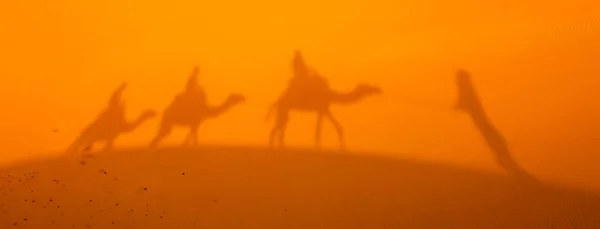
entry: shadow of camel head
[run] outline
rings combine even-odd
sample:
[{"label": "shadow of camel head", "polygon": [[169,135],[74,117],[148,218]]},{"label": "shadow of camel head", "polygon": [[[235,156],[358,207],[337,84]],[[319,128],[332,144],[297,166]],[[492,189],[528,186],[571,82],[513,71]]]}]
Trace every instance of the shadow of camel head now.
[{"label": "shadow of camel head", "polygon": [[141,115],[141,117],[146,118],[144,119],[149,119],[157,117],[158,113],[156,110],[150,109],[146,109],[146,111],[145,109]]},{"label": "shadow of camel head", "polygon": [[237,93],[231,93],[226,99],[227,103],[236,104],[241,104],[245,102],[246,102],[246,97],[244,95]]},{"label": "shadow of camel head", "polygon": [[373,85],[365,83],[360,83],[362,84],[357,85],[354,90],[357,93],[367,96],[382,95],[383,93],[382,89],[380,87]]}]

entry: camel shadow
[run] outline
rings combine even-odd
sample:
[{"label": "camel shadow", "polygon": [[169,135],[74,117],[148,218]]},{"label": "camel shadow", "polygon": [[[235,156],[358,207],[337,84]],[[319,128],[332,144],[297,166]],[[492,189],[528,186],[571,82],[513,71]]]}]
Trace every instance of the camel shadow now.
[{"label": "camel shadow", "polygon": [[[95,121],[91,123],[83,130],[75,141],[71,144],[67,150],[67,153],[71,154],[75,154],[81,151],[91,151],[95,143],[100,142],[104,142],[105,144],[104,151],[112,150],[116,139],[123,134],[129,133],[133,131],[146,121],[156,116],[155,110],[147,109],[132,122],[126,120],[125,113],[125,102],[122,101],[122,93],[127,86],[127,83],[123,83],[114,91],[110,99],[107,107],[96,117]],[[91,156],[89,153],[85,156]]]},{"label": "camel shadow", "polygon": [[502,134],[493,124],[488,117],[476,91],[472,81],[471,76],[467,71],[459,70],[456,75],[456,81],[459,92],[458,100],[454,109],[464,112],[470,116],[474,124],[486,142],[490,150],[495,154],[497,164],[503,168],[507,172],[522,181],[525,181],[529,183],[537,183],[537,179],[535,178],[518,164],[513,158],[506,140]]},{"label": "camel shadow", "polygon": [[230,94],[220,105],[213,106],[208,104],[204,89],[198,83],[198,78],[199,68],[196,66],[188,79],[185,90],[176,96],[163,112],[158,131],[156,135],[150,143],[150,148],[156,148],[163,139],[169,136],[175,126],[181,126],[189,128],[188,134],[183,142],[183,146],[198,146],[198,129],[201,124],[208,119],[215,118],[227,112],[232,107],[245,101],[245,96],[235,93]]},{"label": "camel shadow", "polygon": [[340,148],[345,149],[346,145],[342,126],[333,115],[330,110],[331,104],[352,104],[360,101],[367,97],[381,94],[382,90],[379,87],[367,84],[359,84],[352,90],[348,92],[340,92],[330,88],[328,80],[315,70],[310,68],[306,63],[301,53],[296,51],[292,61],[294,73],[294,77],[290,80],[289,85],[270,108],[266,118],[267,122],[275,113],[275,123],[271,131],[269,142],[270,147],[274,147],[277,142],[279,147],[285,147],[285,133],[289,119],[289,115],[291,111],[300,111],[317,113],[317,120],[314,138],[316,147],[320,149],[321,143],[321,131],[322,121],[326,118],[332,122],[338,136]]}]

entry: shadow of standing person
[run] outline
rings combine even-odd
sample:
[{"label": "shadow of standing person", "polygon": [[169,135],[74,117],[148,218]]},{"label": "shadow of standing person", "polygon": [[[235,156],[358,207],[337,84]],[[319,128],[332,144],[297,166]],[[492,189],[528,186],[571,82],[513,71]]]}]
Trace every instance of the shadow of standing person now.
[{"label": "shadow of standing person", "polygon": [[455,109],[464,112],[470,116],[474,124],[486,142],[489,149],[495,154],[497,164],[510,174],[521,180],[528,181],[537,181],[534,177],[525,170],[513,159],[505,137],[502,134],[493,124],[488,117],[476,91],[472,81],[471,76],[466,70],[459,70],[456,75],[456,81],[459,94],[457,103]]}]

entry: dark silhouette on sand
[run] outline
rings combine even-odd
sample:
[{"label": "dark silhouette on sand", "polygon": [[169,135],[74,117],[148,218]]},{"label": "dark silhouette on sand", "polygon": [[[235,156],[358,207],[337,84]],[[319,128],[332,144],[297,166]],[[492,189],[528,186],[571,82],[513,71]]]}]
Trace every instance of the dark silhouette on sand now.
[{"label": "dark silhouette on sand", "polygon": [[188,80],[185,91],[177,95],[168,107],[163,112],[158,132],[150,144],[150,147],[156,147],[160,141],[169,135],[175,126],[184,126],[190,128],[187,136],[182,145],[198,145],[198,138],[197,134],[200,124],[207,119],[217,117],[229,110],[232,107],[245,101],[245,97],[240,94],[230,94],[225,101],[219,105],[215,106],[208,105],[204,89],[198,84],[197,77],[199,69],[195,67],[193,72]]},{"label": "dark silhouette on sand", "polygon": [[497,163],[510,174],[522,179],[533,180],[535,179],[527,172],[512,158],[510,150],[504,137],[490,121],[485,111],[472,82],[470,74],[464,70],[459,70],[456,75],[456,81],[459,91],[458,101],[455,108],[468,114],[479,131],[485,140],[488,146],[496,156]]},{"label": "dark silhouette on sand", "polygon": [[321,125],[324,118],[328,118],[334,126],[338,135],[340,146],[343,150],[346,148],[343,129],[341,125],[331,113],[329,108],[331,104],[350,104],[358,102],[364,98],[373,95],[381,94],[381,88],[367,84],[360,84],[351,91],[347,92],[339,92],[330,88],[327,80],[317,72],[309,68],[305,62],[300,52],[296,51],[294,56],[293,63],[294,76],[290,81],[287,89],[282,93],[277,101],[271,106],[266,118],[267,121],[275,112],[276,117],[275,124],[271,131],[269,144],[273,148],[276,136],[280,147],[284,147],[285,132],[289,118],[290,111],[294,110],[298,111],[317,112],[317,123],[315,135],[315,145],[320,148],[321,130]]},{"label": "dark silhouette on sand", "polygon": [[107,151],[112,149],[115,141],[120,135],[134,131],[139,126],[147,120],[156,116],[156,112],[154,110],[148,109],[141,114],[135,121],[131,122],[127,121],[125,117],[125,104],[122,100],[122,92],[127,87],[127,83],[124,83],[116,89],[112,95],[109,102],[108,107],[99,114],[95,121],[90,124],[83,130],[75,141],[66,151],[70,153],[77,153],[78,151],[83,149],[87,151],[91,150],[94,143],[101,141],[106,143],[104,150]]},{"label": "dark silhouette on sand", "polygon": [[297,96],[301,98],[308,94],[317,95],[321,95],[329,91],[329,83],[326,78],[321,76],[318,72],[306,63],[305,59],[300,51],[296,49],[292,62],[292,66],[293,74],[290,80],[285,94],[289,96],[290,95]]}]

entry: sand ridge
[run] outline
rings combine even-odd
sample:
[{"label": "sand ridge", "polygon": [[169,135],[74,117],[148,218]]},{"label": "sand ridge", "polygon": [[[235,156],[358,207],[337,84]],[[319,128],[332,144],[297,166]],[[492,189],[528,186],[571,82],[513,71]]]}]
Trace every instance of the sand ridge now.
[{"label": "sand ridge", "polygon": [[370,156],[345,152],[310,151],[305,149],[271,150],[258,147],[206,146],[198,148],[129,149],[97,155],[84,161],[70,157],[26,163],[2,169],[0,184],[0,228],[167,228],[319,228],[574,228],[600,228],[600,195],[547,186],[527,185],[511,177],[491,174],[439,164]]}]

